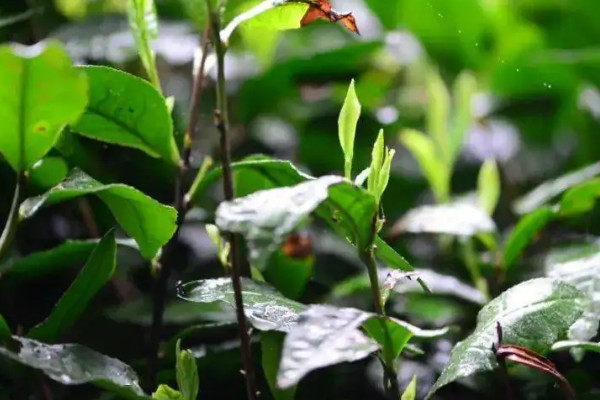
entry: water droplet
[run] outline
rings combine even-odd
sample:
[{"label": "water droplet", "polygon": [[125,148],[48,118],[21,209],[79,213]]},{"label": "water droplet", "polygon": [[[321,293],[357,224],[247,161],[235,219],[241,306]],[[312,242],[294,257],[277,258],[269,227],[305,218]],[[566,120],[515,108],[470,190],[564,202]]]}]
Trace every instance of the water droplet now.
[{"label": "water droplet", "polygon": [[516,72],[520,72],[520,68],[516,68]]},{"label": "water droplet", "polygon": [[478,41],[477,43],[476,41],[475,46],[478,47],[479,45]]}]

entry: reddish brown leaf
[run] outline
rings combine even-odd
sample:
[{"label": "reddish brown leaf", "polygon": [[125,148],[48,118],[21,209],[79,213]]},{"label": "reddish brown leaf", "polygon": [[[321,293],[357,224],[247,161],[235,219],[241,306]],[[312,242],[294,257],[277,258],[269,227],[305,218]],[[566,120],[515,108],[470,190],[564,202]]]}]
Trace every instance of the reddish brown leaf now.
[{"label": "reddish brown leaf", "polygon": [[288,257],[294,259],[305,259],[309,257],[313,254],[313,250],[312,241],[309,235],[302,233],[297,233],[289,236],[286,240],[282,248],[283,253]]},{"label": "reddish brown leaf", "polygon": [[316,0],[314,1],[309,1],[309,7],[307,11],[300,22],[301,26],[305,26],[318,20],[322,19],[331,22],[339,22],[353,32],[360,35],[353,13],[341,14],[333,10],[328,0]]}]

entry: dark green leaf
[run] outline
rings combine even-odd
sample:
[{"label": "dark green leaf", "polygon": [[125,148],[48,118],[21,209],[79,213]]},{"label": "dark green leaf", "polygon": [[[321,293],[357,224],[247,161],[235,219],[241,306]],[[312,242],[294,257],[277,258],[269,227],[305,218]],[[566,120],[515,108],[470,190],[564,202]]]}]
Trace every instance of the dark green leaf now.
[{"label": "dark green leaf", "polygon": [[527,281],[510,288],[485,306],[478,314],[477,326],[472,334],[455,346],[451,353],[449,362],[429,393],[428,397],[444,386],[459,379],[496,368],[497,364],[491,346],[497,342],[496,323],[500,323],[503,330],[504,343],[526,347],[540,354],[545,354],[555,342],[565,338],[570,327],[583,313],[587,303],[585,295],[571,285],[547,278],[540,278]]},{"label": "dark green leaf", "polygon": [[122,184],[102,184],[78,169],[73,169],[65,180],[44,194],[39,196],[26,199],[21,205],[20,214],[22,218],[30,218],[42,205],[50,205],[88,194],[95,194],[107,205],[123,229],[136,240],[144,257],[149,259],[155,257],[158,251],[174,234],[176,227],[177,211],[171,207],[163,205],[139,191],[129,186]]},{"label": "dark green leaf", "polygon": [[179,390],[183,400],[196,400],[199,389],[199,380],[198,371],[195,358],[189,350],[180,351],[180,343],[178,340],[176,348],[177,357],[176,364],[176,376]]},{"label": "dark green leaf", "polygon": [[116,267],[116,244],[114,231],[110,231],[99,243],[73,283],[56,304],[48,317],[41,323],[32,328],[28,333],[28,337],[49,342],[53,342],[61,336],[74,322],[85,309],[89,303],[96,294],[112,276]]},{"label": "dark green leaf", "polygon": [[550,207],[542,207],[527,215],[520,220],[510,234],[505,244],[503,254],[503,266],[507,268],[511,267],[538,232],[541,229],[556,216],[556,211]]},{"label": "dark green leaf", "polygon": [[10,328],[1,314],[0,315],[0,342],[1,342],[6,339],[11,337],[11,332]]},{"label": "dark green leaf", "polygon": [[289,388],[284,390],[279,388],[277,385],[277,374],[282,352],[284,338],[284,334],[278,332],[270,331],[261,333],[261,343],[262,365],[263,371],[272,395],[275,400],[294,400],[297,387],[294,385]]},{"label": "dark green leaf", "polygon": [[179,165],[180,161],[179,152],[173,136],[173,125],[165,100],[158,91],[145,81],[128,73],[107,67],[97,66],[85,66],[79,68],[87,74],[90,85],[89,104],[79,122],[73,126],[73,130],[82,135],[98,140],[118,145],[136,148],[154,157],[160,157],[174,165]]},{"label": "dark green leaf", "polygon": [[0,346],[0,354],[27,366],[40,370],[50,378],[65,385],[76,385],[91,383],[103,388],[114,392],[124,398],[135,400],[149,399],[140,388],[137,375],[131,367],[116,359],[108,357],[79,344],[62,344],[50,345],[22,337],[13,336],[13,340],[4,345]]},{"label": "dark green leaf", "polygon": [[[244,306],[244,310],[249,321],[258,330],[268,330],[289,331],[297,322],[299,312],[303,311],[307,307],[302,304],[286,298],[270,286],[244,278],[242,282]],[[213,279],[189,282],[180,287],[178,295],[184,300],[201,303],[223,302],[235,308],[233,288],[230,279],[226,278]]]},{"label": "dark green leaf", "polygon": [[566,190],[595,176],[600,174],[600,163],[595,163],[586,167],[569,173],[557,178],[544,183],[537,187],[526,195],[517,200],[513,205],[513,209],[519,214],[527,214],[544,205],[557,196]]},{"label": "dark green leaf", "polygon": [[343,362],[355,361],[366,357],[378,349],[378,345],[366,336],[358,329],[372,314],[352,308],[339,308],[322,305],[314,305],[300,315],[299,323],[286,335],[277,380],[279,387],[285,389],[297,384],[301,378],[313,370]]},{"label": "dark green leaf", "polygon": [[305,257],[289,257],[283,251],[278,250],[272,256],[266,270],[264,271],[265,279],[282,293],[285,297],[293,299],[298,299],[302,294],[313,273],[314,256],[311,254]]},{"label": "dark green leaf", "polygon": [[3,132],[0,136],[0,151],[12,168],[18,171],[27,170],[47,153],[54,145],[62,128],[67,124],[75,123],[81,115],[87,102],[87,81],[85,75],[72,67],[71,62],[62,46],[55,41],[30,47],[18,45],[0,45],[0,96],[3,100],[0,109],[0,118],[3,122]]}]

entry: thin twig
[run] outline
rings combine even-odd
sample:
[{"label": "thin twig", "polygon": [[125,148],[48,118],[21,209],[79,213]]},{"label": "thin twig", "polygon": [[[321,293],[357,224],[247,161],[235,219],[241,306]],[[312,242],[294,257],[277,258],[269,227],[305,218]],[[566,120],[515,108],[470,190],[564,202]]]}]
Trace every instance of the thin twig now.
[{"label": "thin twig", "polygon": [[[228,128],[228,114],[224,63],[226,48],[220,37],[221,25],[221,17],[219,11],[215,10],[211,0],[207,0],[207,8],[212,31],[213,43],[217,58],[217,108],[214,113],[216,126],[220,135],[220,151],[223,174],[223,188],[225,200],[232,200],[234,196],[233,180],[232,176],[230,144]],[[239,337],[241,345],[241,353],[248,400],[254,400],[259,396],[255,386],[254,377],[254,368],[251,350],[251,343],[244,311],[241,282],[240,245],[239,236],[230,234],[232,271],[231,278],[233,286]]]}]

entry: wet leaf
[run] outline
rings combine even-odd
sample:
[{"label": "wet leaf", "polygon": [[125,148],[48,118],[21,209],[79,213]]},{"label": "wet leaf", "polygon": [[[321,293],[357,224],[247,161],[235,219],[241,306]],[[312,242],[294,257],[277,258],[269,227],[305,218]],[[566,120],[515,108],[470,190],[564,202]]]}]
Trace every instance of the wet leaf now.
[{"label": "wet leaf", "polygon": [[408,386],[404,392],[401,397],[401,400],[415,400],[416,398],[417,376],[416,378],[416,374],[411,380],[410,384]]},{"label": "wet leaf", "polygon": [[90,383],[113,392],[127,399],[149,399],[140,388],[138,378],[133,369],[119,360],[105,356],[87,347],[77,344],[62,344],[50,345],[22,337],[13,336],[13,340],[0,346],[0,355],[10,358],[22,364],[39,370],[52,379],[66,385],[77,385]]},{"label": "wet leaf", "polygon": [[114,231],[110,231],[99,243],[74,281],[53,308],[49,316],[42,322],[31,329],[27,336],[34,339],[49,342],[54,342],[72,325],[96,294],[108,281],[112,276],[116,267],[116,254],[117,248]]},{"label": "wet leaf", "polygon": [[[247,318],[256,329],[267,331],[272,330],[287,332],[297,323],[299,313],[307,307],[302,304],[286,298],[270,286],[244,278],[242,281],[244,309]],[[179,290],[178,296],[184,300],[201,303],[223,302],[235,308],[233,288],[230,279],[226,278],[195,281],[184,284]]]},{"label": "wet leaf", "polygon": [[152,83],[156,89],[160,91],[160,83],[155,62],[155,54],[151,46],[152,41],[158,37],[158,20],[156,12],[154,0],[128,0],[128,4],[127,11],[130,28],[133,34],[141,61]]},{"label": "wet leaf", "polygon": [[282,352],[284,337],[283,333],[270,331],[261,333],[261,343],[262,365],[265,377],[272,395],[275,400],[294,400],[296,391],[296,386],[294,385],[287,389],[280,389],[277,385],[277,374]]},{"label": "wet leaf", "polygon": [[84,195],[95,194],[106,204],[123,229],[136,240],[144,257],[150,259],[156,256],[157,252],[171,237],[175,231],[177,214],[176,210],[171,207],[163,205],[132,187],[122,184],[102,184],[78,169],[74,169],[63,182],[42,195],[26,199],[20,206],[20,217],[29,218],[39,210],[42,206],[54,204]]},{"label": "wet leaf", "polygon": [[450,204],[443,204],[431,206],[422,206],[411,210],[395,223],[391,230],[392,234],[398,235],[404,232],[446,234],[461,236],[471,236],[485,232],[493,232],[496,228],[492,219],[481,209],[474,205],[466,203],[454,203]]},{"label": "wet leaf", "polygon": [[0,109],[0,118],[3,122],[3,131],[0,137],[0,152],[15,171],[24,171],[28,169],[44,156],[54,146],[60,132],[66,124],[75,123],[83,113],[87,100],[87,81],[85,75],[73,68],[65,50],[58,42],[50,42],[29,47],[16,44],[0,46],[0,96],[3,100]]},{"label": "wet leaf", "polygon": [[160,157],[174,165],[179,165],[180,161],[179,152],[173,136],[173,125],[165,100],[160,93],[147,82],[133,75],[112,68],[99,66],[87,66],[78,68],[88,76],[90,86],[89,103],[81,119],[72,127],[74,131],[84,136],[109,143],[138,149],[153,157]]},{"label": "wet leaf", "polygon": [[542,355],[548,352],[554,343],[566,337],[568,328],[582,315],[587,304],[586,296],[571,285],[547,278],[540,278],[527,281],[510,288],[485,306],[478,314],[477,325],[473,333],[455,346],[451,353],[449,362],[428,395],[428,399],[442,387],[459,379],[496,368],[497,363],[491,346],[497,342],[496,324],[500,323],[503,329],[504,342],[528,348]]},{"label": "wet leaf", "polygon": [[[559,279],[572,285],[581,291],[588,297],[589,303],[583,314],[570,328],[568,332],[568,339],[582,342],[587,341],[595,337],[598,331],[600,316],[600,253],[599,253],[568,261],[551,264],[546,266],[546,275],[552,278]],[[573,353],[576,359],[581,360],[584,353],[580,350],[575,350]]]},{"label": "wet leaf", "polygon": [[500,178],[497,166],[495,160],[487,160],[482,165],[478,177],[478,186],[477,190],[479,199],[479,206],[491,216],[494,212],[499,200],[501,187]]},{"label": "wet leaf", "polygon": [[314,305],[301,314],[298,323],[287,335],[285,339],[277,380],[279,387],[285,389],[298,383],[302,377],[313,370],[343,362],[355,361],[366,357],[378,349],[378,345],[366,336],[358,329],[372,314],[350,308],[339,308],[322,305]]},{"label": "wet leaf", "polygon": [[356,94],[354,80],[352,80],[349,87],[342,107],[338,119],[338,131],[339,141],[344,154],[344,170],[346,179],[352,179],[352,165],[354,154],[354,144],[357,124],[361,113],[361,105]]},{"label": "wet leaf", "polygon": [[510,234],[504,246],[503,257],[503,266],[507,268],[511,267],[538,232],[541,229],[555,217],[556,213],[554,209],[549,207],[542,207],[527,215],[519,221]]},{"label": "wet leaf", "polygon": [[600,174],[600,163],[595,163],[586,167],[566,174],[558,178],[547,181],[516,201],[513,205],[514,211],[519,214],[527,214],[544,205],[557,196],[566,190],[595,176]]}]

